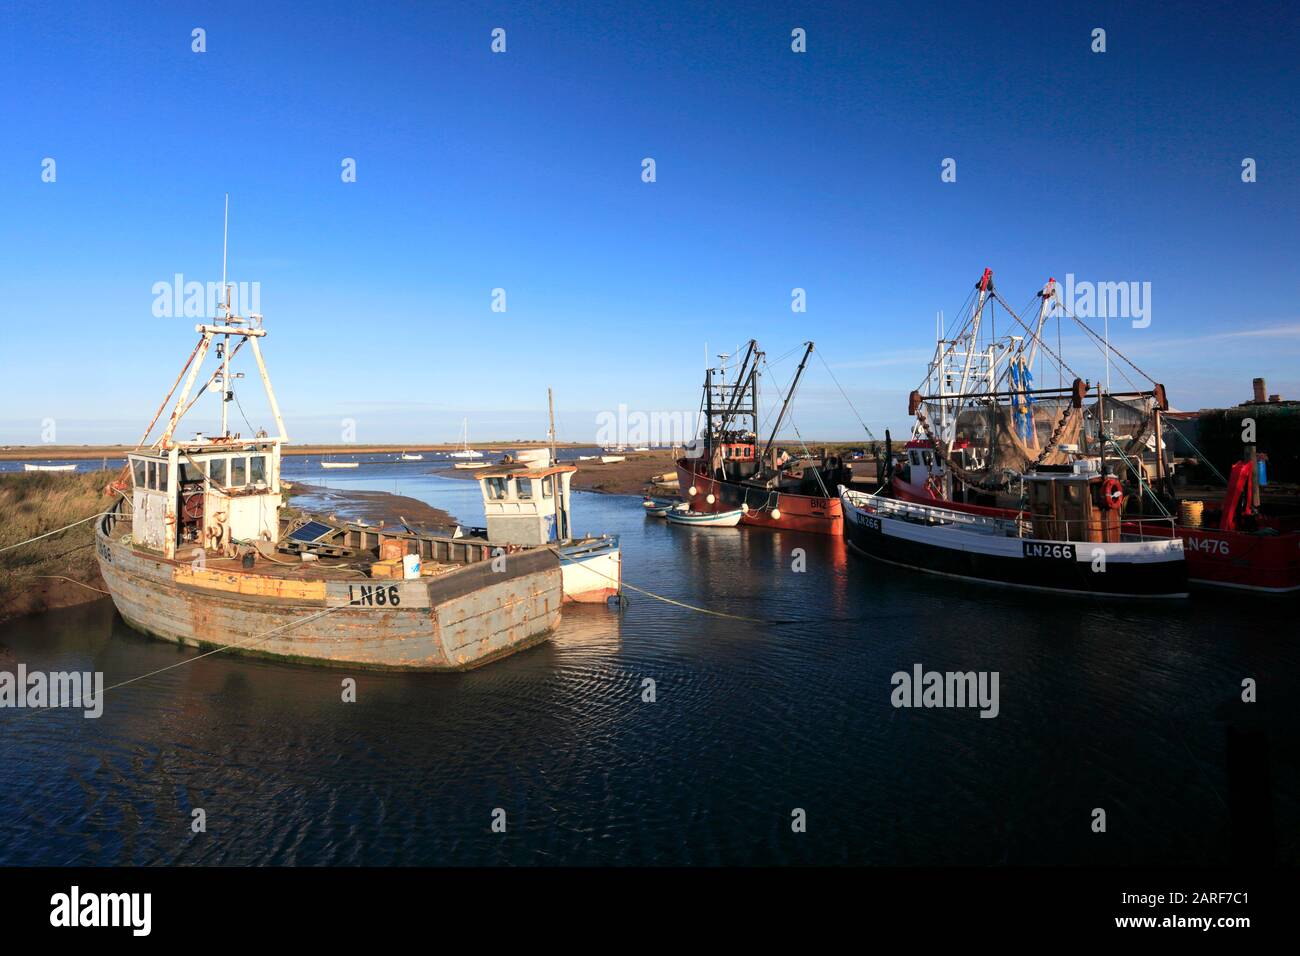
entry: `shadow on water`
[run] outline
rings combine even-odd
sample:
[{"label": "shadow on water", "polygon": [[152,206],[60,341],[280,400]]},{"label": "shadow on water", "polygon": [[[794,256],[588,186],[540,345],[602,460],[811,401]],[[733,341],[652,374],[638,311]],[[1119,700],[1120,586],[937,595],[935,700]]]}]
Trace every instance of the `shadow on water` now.
[{"label": "shadow on water", "polygon": [[[1283,861],[1297,861],[1296,684],[1295,603],[1201,594],[1183,603],[1066,599],[962,584],[873,563],[826,537],[732,529],[687,529],[646,519],[636,498],[577,494],[577,525],[622,534],[626,582],[668,599],[720,613],[707,615],[629,589],[624,608],[570,608],[552,641],[476,671],[453,675],[350,673],[214,655],[112,690],[97,721],[69,711],[1,711],[0,780],[8,797],[0,812],[0,862],[12,864],[217,863],[321,864],[512,863],[1222,863],[1263,842]],[[108,685],[193,659],[194,654],[131,632],[105,601],[7,624],[0,632],[3,658],[43,670],[102,670]],[[894,708],[892,674],[924,670],[999,672],[998,717],[983,720],[976,709]],[[482,523],[475,483],[391,468],[370,476],[363,470],[330,486],[368,487],[422,498],[471,524]],[[1260,704],[1239,703],[1244,678],[1258,680]],[[357,679],[357,702],[342,702],[343,678]],[[1092,811],[1106,809],[1107,833],[1092,833]],[[195,809],[206,811],[207,833],[190,832]],[[807,833],[790,829],[794,809],[806,811]],[[506,811],[507,833],[491,832],[496,808]]]}]

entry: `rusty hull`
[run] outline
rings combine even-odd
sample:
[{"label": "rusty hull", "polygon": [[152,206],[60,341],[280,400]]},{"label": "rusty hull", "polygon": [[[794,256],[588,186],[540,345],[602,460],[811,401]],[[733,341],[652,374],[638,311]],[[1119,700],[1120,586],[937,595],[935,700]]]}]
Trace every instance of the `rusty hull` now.
[{"label": "rusty hull", "polygon": [[96,545],[100,569],[119,613],[133,628],[161,639],[193,647],[315,664],[449,672],[472,668],[544,641],[559,622],[562,602],[562,574],[557,556],[546,548],[510,556],[505,572],[494,572],[488,562],[463,565],[436,577],[410,580],[353,579],[339,580],[287,579],[230,570],[196,570],[184,561],[173,561],[125,542],[114,514],[97,524]]}]

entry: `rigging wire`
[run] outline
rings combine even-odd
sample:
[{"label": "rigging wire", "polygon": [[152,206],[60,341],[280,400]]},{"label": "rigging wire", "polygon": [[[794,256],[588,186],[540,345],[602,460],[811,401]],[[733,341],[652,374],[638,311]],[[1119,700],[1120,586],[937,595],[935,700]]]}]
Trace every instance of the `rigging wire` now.
[{"label": "rigging wire", "polygon": [[818,350],[817,355],[842,396],[853,412],[869,437],[874,442],[878,440],[876,438],[860,415],[845,391],[833,373],[829,365]]}]

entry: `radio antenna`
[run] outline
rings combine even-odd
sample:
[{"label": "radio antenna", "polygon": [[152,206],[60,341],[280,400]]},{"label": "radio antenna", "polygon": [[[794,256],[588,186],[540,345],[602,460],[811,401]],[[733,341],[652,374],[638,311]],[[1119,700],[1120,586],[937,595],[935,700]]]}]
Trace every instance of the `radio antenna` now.
[{"label": "radio antenna", "polygon": [[223,255],[222,292],[222,298],[226,306],[227,316],[229,313],[229,300],[227,286],[227,257],[228,235],[228,219],[229,197],[228,192],[225,195],[225,208],[223,220]]}]

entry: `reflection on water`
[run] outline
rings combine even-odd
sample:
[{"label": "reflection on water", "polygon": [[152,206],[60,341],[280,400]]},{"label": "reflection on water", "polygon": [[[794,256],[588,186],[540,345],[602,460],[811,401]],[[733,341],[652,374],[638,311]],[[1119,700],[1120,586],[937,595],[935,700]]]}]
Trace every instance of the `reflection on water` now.
[{"label": "reflection on water", "polygon": [[[1278,858],[1297,861],[1296,691],[1295,603],[1210,597],[1147,604],[1057,599],[961,584],[866,562],[834,539],[733,529],[688,529],[645,518],[638,499],[575,494],[578,528],[621,534],[629,584],[728,616],[706,615],[629,590],[624,608],[569,608],[553,640],[477,671],[457,675],[354,674],[213,655],[110,691],[101,720],[66,712],[0,711],[0,863],[466,863],[1215,863],[1228,859],[1234,783],[1225,773],[1225,725],[1241,722],[1237,691],[1245,676],[1259,681],[1256,739],[1264,741]],[[98,669],[108,685],[191,659],[195,655],[131,632],[103,602],[12,623],[0,629],[0,651],[41,670]],[[998,670],[1001,715],[985,721],[972,710],[897,710],[890,705],[891,675],[919,663],[929,670]],[[421,498],[474,525],[483,519],[476,485],[408,464],[364,466],[343,478],[303,467],[299,480],[390,491]],[[1108,808],[1108,834],[1090,833],[1091,809]],[[788,825],[795,807],[807,811],[808,832],[794,835]],[[357,677],[358,702],[340,701],[344,676]],[[191,810],[206,810],[208,833],[190,833]],[[506,835],[489,830],[497,806],[507,811]]]}]

